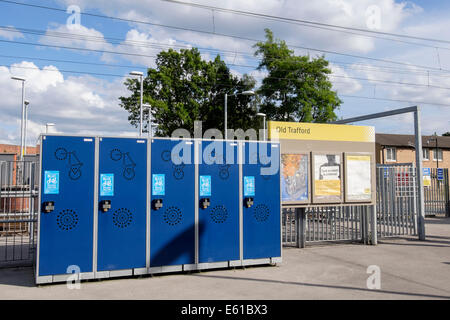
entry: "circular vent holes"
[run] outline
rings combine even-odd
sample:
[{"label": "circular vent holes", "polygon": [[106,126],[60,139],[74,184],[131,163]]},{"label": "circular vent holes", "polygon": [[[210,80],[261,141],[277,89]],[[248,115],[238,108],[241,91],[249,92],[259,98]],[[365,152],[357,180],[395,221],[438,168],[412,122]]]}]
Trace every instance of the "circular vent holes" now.
[{"label": "circular vent holes", "polygon": [[261,205],[257,205],[254,209],[254,218],[259,222],[263,222],[267,221],[270,212],[267,206],[263,204],[259,204]]},{"label": "circular vent holes", "polygon": [[210,216],[213,221],[213,222],[218,223],[218,224],[223,223],[227,220],[228,216],[228,212],[225,206],[221,205],[220,205],[213,207],[210,212]]},{"label": "circular vent holes", "polygon": [[132,214],[128,209],[124,208],[121,208],[116,210],[113,214],[113,224],[119,228],[125,228],[129,226],[132,222],[133,218]]},{"label": "circular vent holes", "polygon": [[58,227],[62,230],[65,231],[69,231],[75,228],[78,224],[79,219],[78,216],[75,211],[74,211],[70,209],[65,209],[59,213],[56,219]]},{"label": "circular vent holes", "polygon": [[182,219],[182,214],[181,210],[177,207],[171,206],[172,207],[168,207],[165,212],[163,217],[165,222],[170,225],[173,226],[174,226],[180,223]]}]

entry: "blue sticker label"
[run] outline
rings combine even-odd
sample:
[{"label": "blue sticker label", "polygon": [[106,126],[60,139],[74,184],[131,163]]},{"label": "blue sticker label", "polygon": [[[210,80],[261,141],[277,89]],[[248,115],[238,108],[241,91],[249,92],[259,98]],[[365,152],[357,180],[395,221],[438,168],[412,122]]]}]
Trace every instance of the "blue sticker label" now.
[{"label": "blue sticker label", "polygon": [[438,168],[437,171],[437,179],[441,181],[444,180],[444,172],[443,168]]},{"label": "blue sticker label", "polygon": [[44,182],[44,194],[59,194],[59,171],[45,171],[44,176],[45,181]]},{"label": "blue sticker label", "polygon": [[200,176],[200,181],[199,179],[200,185],[200,196],[211,196],[211,176]]},{"label": "blue sticker label", "polygon": [[153,174],[152,177],[152,195],[157,196],[164,196],[165,194],[165,174]]},{"label": "blue sticker label", "polygon": [[255,177],[253,176],[244,176],[244,196],[255,196]]},{"label": "blue sticker label", "polygon": [[100,196],[114,196],[114,174],[101,174],[100,177]]}]

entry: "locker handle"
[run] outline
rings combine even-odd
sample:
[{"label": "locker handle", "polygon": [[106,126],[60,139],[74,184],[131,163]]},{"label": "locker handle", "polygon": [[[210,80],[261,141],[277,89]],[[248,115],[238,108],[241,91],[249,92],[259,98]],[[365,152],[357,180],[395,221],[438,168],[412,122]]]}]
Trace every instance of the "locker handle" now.
[{"label": "locker handle", "polygon": [[43,209],[44,213],[49,213],[53,211],[54,211],[55,207],[54,201],[48,201],[43,203]]},{"label": "locker handle", "polygon": [[252,197],[247,197],[249,198],[245,198],[244,201],[244,205],[248,208],[252,207],[254,204],[254,198]]},{"label": "locker handle", "polygon": [[204,198],[200,200],[200,206],[202,209],[206,209],[210,206],[211,202],[210,204],[210,198]]},{"label": "locker handle", "polygon": [[158,210],[162,208],[163,206],[163,199],[154,199],[152,202],[152,206],[153,210]]},{"label": "locker handle", "polygon": [[108,212],[111,208],[111,200],[102,200],[100,203],[100,211],[104,212]]}]

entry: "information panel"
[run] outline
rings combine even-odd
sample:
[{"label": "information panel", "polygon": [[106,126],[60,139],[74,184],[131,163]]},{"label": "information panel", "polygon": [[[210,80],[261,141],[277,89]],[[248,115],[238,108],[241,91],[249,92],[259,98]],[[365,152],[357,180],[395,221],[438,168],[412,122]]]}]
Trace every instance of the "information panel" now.
[{"label": "information panel", "polygon": [[291,202],[300,203],[309,201],[309,156],[306,154],[282,154],[281,157],[282,171],[281,177],[282,199],[283,202]]},{"label": "information panel", "polygon": [[342,197],[341,186],[341,156],[338,154],[333,154],[313,154],[313,159],[314,181],[313,186],[314,202],[340,202]]},{"label": "information panel", "polygon": [[368,201],[370,202],[372,198],[371,163],[371,155],[346,154],[345,157],[345,180],[346,192],[345,197],[346,201],[358,201],[356,202]]}]

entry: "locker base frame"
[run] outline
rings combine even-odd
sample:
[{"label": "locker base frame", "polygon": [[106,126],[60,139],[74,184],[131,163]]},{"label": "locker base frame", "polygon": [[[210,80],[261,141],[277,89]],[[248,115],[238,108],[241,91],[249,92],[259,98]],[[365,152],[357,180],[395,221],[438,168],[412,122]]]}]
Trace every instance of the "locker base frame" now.
[{"label": "locker base frame", "polygon": [[[273,257],[271,258],[236,260],[217,262],[169,266],[162,266],[146,268],[127,269],[123,270],[104,271],[80,273],[80,281],[96,279],[105,279],[119,277],[133,276],[148,275],[168,273],[178,272],[197,271],[216,269],[227,269],[235,267],[240,267],[260,265],[278,264],[282,262],[282,257]],[[61,275],[53,275],[36,277],[36,285],[66,282],[69,277],[74,275],[72,274],[63,274]]]},{"label": "locker base frame", "polygon": [[[65,282],[69,279],[68,278],[74,275],[74,273],[70,273],[70,274],[48,275],[50,276],[38,276],[34,279],[37,285],[55,283],[60,283]],[[80,281],[86,280],[90,280],[94,279],[94,272],[86,272],[84,273],[80,273],[79,276],[80,277]]]}]

